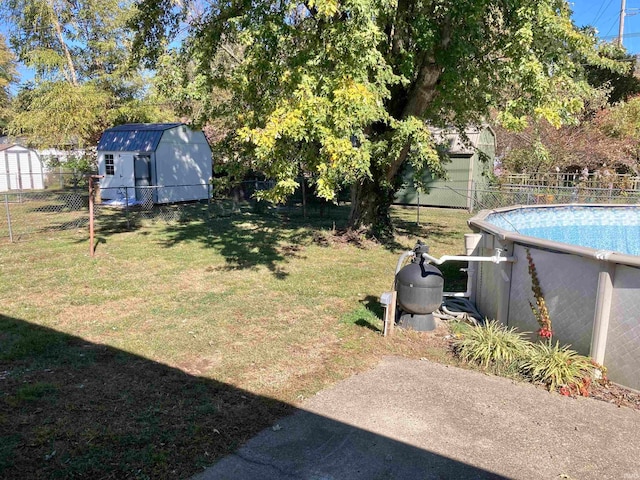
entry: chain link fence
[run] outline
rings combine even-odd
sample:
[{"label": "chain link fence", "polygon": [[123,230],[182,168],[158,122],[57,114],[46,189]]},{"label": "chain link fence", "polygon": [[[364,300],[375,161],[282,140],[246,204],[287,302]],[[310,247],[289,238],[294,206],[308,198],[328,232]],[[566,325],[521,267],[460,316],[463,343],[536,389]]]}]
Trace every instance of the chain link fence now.
[{"label": "chain link fence", "polygon": [[492,209],[514,205],[535,205],[581,203],[606,204],[635,204],[640,202],[640,191],[635,189],[615,188],[589,188],[578,185],[573,187],[529,185],[504,185],[473,191],[473,199],[474,210]]},{"label": "chain link fence", "polygon": [[[223,197],[214,197],[211,186],[206,184],[169,187],[121,187],[105,195],[107,189],[99,190],[95,196],[94,219],[97,232],[107,232],[131,230],[147,222],[181,222],[198,221],[209,223],[215,218],[232,216],[241,212],[241,208],[250,208],[257,212],[269,208],[268,204],[254,200],[254,192],[271,187],[269,182],[255,180],[245,182],[230,191]],[[89,229],[89,190],[80,187],[37,191],[18,191],[0,192],[0,242],[15,242],[37,234]],[[439,199],[461,199],[450,207],[465,208],[471,212],[483,209],[492,209],[514,205],[533,205],[573,203],[630,204],[640,203],[640,190],[616,188],[556,187],[533,185],[503,185],[470,190],[465,188],[435,187],[430,190],[429,197]],[[329,216],[335,207],[333,203],[319,200],[310,192],[304,192],[300,188],[287,204],[277,207],[291,214]],[[158,198],[174,198],[190,188],[196,189],[201,193],[199,201],[157,203]],[[425,198],[414,206],[419,207],[431,206]],[[339,200],[348,201],[347,194]]]},{"label": "chain link fence", "polygon": [[88,210],[89,197],[87,192],[78,190],[74,191],[45,192],[39,191],[10,192],[0,193],[0,201],[2,205],[2,211],[0,211],[0,240],[16,241],[26,236],[35,234],[76,229],[86,227],[89,221]]},{"label": "chain link fence", "polygon": [[[216,218],[238,215],[247,209],[256,212],[263,212],[272,207],[265,202],[257,202],[254,197],[255,191],[267,189],[274,185],[267,181],[254,180],[243,182],[222,196],[215,196],[211,185],[207,184],[173,186],[169,187],[149,186],[106,188],[96,188],[94,199],[94,223],[96,232],[101,233],[132,230],[148,223],[163,223],[200,221],[209,224]],[[55,232],[89,230],[89,197],[88,188],[53,189],[41,191],[20,191],[0,192],[0,243],[22,241],[33,235]],[[290,215],[308,215],[329,216],[336,207],[333,203],[319,200],[310,192],[304,192],[300,189],[286,204],[276,208]],[[195,195],[199,200],[180,201],[180,198],[193,198]],[[167,199],[179,199],[170,203],[157,203]]]},{"label": "chain link fence", "polygon": [[48,171],[39,173],[35,172],[23,173],[0,173],[0,192],[23,192],[49,190],[85,189],[88,185],[87,172],[75,171],[69,171],[62,168],[58,168]]}]

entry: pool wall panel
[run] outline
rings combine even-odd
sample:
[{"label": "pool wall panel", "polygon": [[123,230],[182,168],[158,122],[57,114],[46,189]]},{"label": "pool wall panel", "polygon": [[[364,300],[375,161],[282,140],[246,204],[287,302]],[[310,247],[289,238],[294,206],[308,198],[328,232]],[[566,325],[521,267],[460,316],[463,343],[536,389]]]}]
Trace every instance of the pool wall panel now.
[{"label": "pool wall panel", "polygon": [[[498,319],[498,312],[499,306],[496,300],[499,294],[499,270],[498,265],[491,263],[478,263],[478,277],[476,280],[476,305],[483,316],[491,320]],[[483,256],[491,256],[494,252],[494,236],[484,233],[481,249],[477,254]]]},{"label": "pool wall panel", "polygon": [[608,369],[608,375],[611,380],[635,389],[640,390],[640,293],[640,269],[623,265],[617,265],[614,280],[614,285],[605,356],[605,364]]},{"label": "pool wall panel", "polygon": [[[534,262],[542,291],[550,316],[555,339],[564,344],[571,344],[574,349],[582,354],[588,355],[590,351],[593,326],[595,304],[600,266],[598,261],[593,261],[572,255],[530,248],[532,258]],[[508,324],[524,331],[537,332],[539,326],[528,302],[535,303],[526,255],[526,248],[521,245],[516,245],[514,252],[518,260],[513,266],[513,271]]]}]

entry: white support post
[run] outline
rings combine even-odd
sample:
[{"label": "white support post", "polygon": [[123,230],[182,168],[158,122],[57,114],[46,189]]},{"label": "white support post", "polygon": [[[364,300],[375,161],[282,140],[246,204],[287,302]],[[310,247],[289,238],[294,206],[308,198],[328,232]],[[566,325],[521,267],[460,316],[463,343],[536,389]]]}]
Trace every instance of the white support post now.
[{"label": "white support post", "polygon": [[606,261],[602,263],[602,268],[599,274],[596,299],[590,355],[594,360],[600,364],[604,363],[609,324],[611,307],[613,292],[613,283],[615,271],[615,264]]}]

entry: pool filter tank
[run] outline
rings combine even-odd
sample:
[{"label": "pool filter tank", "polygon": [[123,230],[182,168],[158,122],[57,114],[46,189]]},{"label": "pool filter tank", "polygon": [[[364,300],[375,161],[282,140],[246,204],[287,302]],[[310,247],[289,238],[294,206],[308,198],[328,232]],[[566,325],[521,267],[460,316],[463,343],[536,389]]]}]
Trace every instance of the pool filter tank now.
[{"label": "pool filter tank", "polygon": [[411,263],[405,266],[397,272],[395,279],[395,288],[397,295],[396,321],[400,327],[420,331],[429,331],[436,328],[436,322],[432,313],[438,309],[442,303],[444,287],[444,278],[440,270],[430,264],[422,257],[422,253],[428,253],[428,247],[419,242],[414,249],[414,255]]}]

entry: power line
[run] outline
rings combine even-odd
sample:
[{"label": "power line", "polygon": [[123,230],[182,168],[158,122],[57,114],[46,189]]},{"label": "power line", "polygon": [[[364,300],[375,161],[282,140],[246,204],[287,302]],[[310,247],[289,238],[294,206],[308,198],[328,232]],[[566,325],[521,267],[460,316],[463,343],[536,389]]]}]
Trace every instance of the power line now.
[{"label": "power line", "polygon": [[[611,26],[606,33],[605,36],[609,34],[614,27],[618,24],[618,18],[616,18]],[[614,37],[617,38],[617,36]]]},{"label": "power line", "polygon": [[599,20],[606,11],[607,9],[611,4],[613,0],[609,0],[609,1],[604,9],[602,9],[604,3],[601,3],[601,7],[600,8],[596,14],[596,18],[590,23],[593,25]]},{"label": "power line", "polygon": [[[627,33],[623,34],[623,38],[632,37],[638,37],[640,36],[640,32],[630,32],[632,33]],[[618,38],[618,35],[610,35],[608,36],[604,36],[598,37],[602,40],[613,39]]]}]

